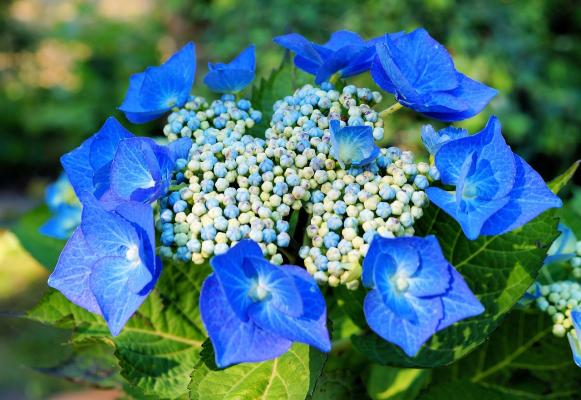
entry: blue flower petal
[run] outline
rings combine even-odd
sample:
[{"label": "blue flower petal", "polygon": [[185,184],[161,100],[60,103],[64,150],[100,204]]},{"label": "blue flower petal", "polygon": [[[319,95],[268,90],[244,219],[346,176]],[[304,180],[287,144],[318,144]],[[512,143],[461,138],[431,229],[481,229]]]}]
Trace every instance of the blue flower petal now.
[{"label": "blue flower petal", "polygon": [[209,71],[204,80],[204,82],[212,91],[220,93],[232,93],[239,92],[253,81],[255,72],[255,49],[253,44],[240,53],[237,57],[228,64],[209,64]]},{"label": "blue flower petal", "polygon": [[566,261],[576,256],[576,247],[577,239],[571,229],[563,224],[558,224],[558,231],[562,233],[552,244],[547,253],[547,256],[543,264],[548,265],[554,263]]},{"label": "blue flower petal", "polygon": [[326,352],[330,351],[331,346],[328,333],[326,326],[326,312],[319,313],[319,311],[324,310],[324,300],[320,292],[312,278],[305,279],[295,271],[290,272],[284,267],[275,267],[285,274],[287,278],[296,278],[289,281],[293,283],[296,282],[296,287],[300,288],[301,293],[305,293],[309,297],[297,300],[309,307],[311,306],[306,300],[315,298],[314,309],[308,311],[301,316],[297,317],[285,312],[280,312],[280,305],[270,301],[263,301],[255,303],[249,307],[249,312],[250,318],[258,325],[264,329],[277,334],[290,340],[306,343]]},{"label": "blue flower petal", "polygon": [[439,323],[437,330],[442,330],[456,322],[463,319],[481,314],[485,311],[484,307],[469,288],[460,274],[449,264],[449,272],[451,277],[450,282],[450,286],[445,296],[442,297],[443,309],[443,318]]},{"label": "blue flower petal", "polygon": [[423,125],[421,131],[421,136],[423,144],[431,155],[435,155],[442,145],[450,141],[466,137],[469,135],[466,129],[450,126],[436,132],[434,128],[430,125]]},{"label": "blue flower petal", "polygon": [[145,299],[148,293],[143,294],[135,291],[135,287],[145,287],[153,278],[144,264],[131,262],[124,257],[103,257],[96,262],[90,277],[90,287],[95,296],[112,335],[117,336],[130,317],[134,314]]},{"label": "blue flower petal", "polygon": [[[306,60],[310,70],[304,70],[309,73],[314,74],[317,71],[310,68],[314,66],[318,67],[323,63],[323,59],[318,51],[313,46],[313,44],[304,37],[296,33],[292,33],[285,35],[276,37],[272,40],[279,45],[291,51],[296,53],[297,57]],[[300,68],[299,65],[296,66]]]},{"label": "blue flower petal", "polygon": [[161,66],[147,68],[144,72],[131,76],[130,85],[125,98],[119,109],[124,112],[129,120],[134,123],[141,123],[153,120],[174,107],[179,107],[187,101],[195,77],[196,61],[194,44],[190,42],[172,56]]},{"label": "blue flower petal", "polygon": [[174,161],[174,162],[179,159],[184,159],[189,160],[189,153],[193,143],[192,138],[184,137],[177,140],[170,142],[167,146]]},{"label": "blue flower petal", "polygon": [[[335,73],[342,70],[350,65],[355,60],[356,62],[359,58],[363,58],[367,52],[367,47],[364,45],[348,45],[335,52],[325,59],[315,75],[315,83],[320,84],[325,81],[326,81]],[[350,72],[353,75],[364,71],[358,71],[352,68]]]},{"label": "blue flower petal", "polygon": [[73,303],[93,313],[102,314],[96,299],[91,290],[89,283],[89,279],[93,265],[99,258],[92,249],[88,245],[80,228],[77,228],[66,244],[60,255],[56,266],[48,280],[48,285],[58,290],[69,300]]},{"label": "blue flower petal", "polygon": [[364,314],[369,325],[372,330],[384,339],[397,345],[410,357],[415,356],[421,347],[436,331],[437,325],[443,314],[442,303],[441,298],[414,299],[413,307],[417,314],[417,325],[400,317],[387,307],[384,303],[380,294],[377,290],[372,290],[366,297],[364,301]]},{"label": "blue flower petal", "polygon": [[381,88],[395,95],[397,101],[403,105],[430,117],[446,121],[457,121],[471,117],[480,112],[497,93],[494,89],[471,79],[456,71],[453,62],[445,48],[437,42],[423,29],[419,29],[409,34],[397,37],[386,35],[384,39],[376,44],[376,55],[371,66],[371,73],[374,80]]},{"label": "blue flower petal", "polygon": [[547,186],[540,175],[525,161],[517,155],[515,155],[516,173],[515,183],[509,195],[510,201],[500,210],[489,218],[484,225],[480,234],[487,235],[499,235],[513,230],[525,224],[549,208],[558,208],[562,206],[562,202]]},{"label": "blue flower petal", "polygon": [[233,310],[216,276],[212,274],[204,281],[200,295],[200,311],[203,323],[213,344],[216,364],[222,368],[226,366],[243,362],[259,362],[275,358],[285,353],[290,347],[292,342],[277,335],[268,332],[260,328],[252,321],[241,321]]},{"label": "blue flower petal", "polygon": [[348,126],[341,128],[339,120],[330,120],[330,126],[331,136],[330,138],[332,155],[336,158],[339,163],[344,165],[363,166],[368,164],[376,158],[379,154],[379,149],[374,143],[372,128],[368,126]]},{"label": "blue flower petal", "polygon": [[251,297],[255,285],[259,285],[265,289],[268,293],[266,298],[261,302],[267,302],[278,311],[292,317],[297,317],[303,314],[303,303],[298,289],[295,284],[295,280],[290,278],[281,268],[270,263],[261,256],[260,258],[256,257],[246,257],[244,261],[247,273],[252,273],[253,283],[249,288]]},{"label": "blue flower petal", "polygon": [[571,311],[571,317],[573,324],[575,333],[571,332],[567,334],[568,339],[572,352],[574,361],[577,366],[581,368],[581,310],[576,309]]},{"label": "blue flower petal", "polygon": [[[302,317],[308,319],[324,321],[326,324],[326,305],[325,300],[317,284],[309,273],[305,269],[291,265],[285,265],[281,267],[288,275],[292,275],[294,278],[294,282],[299,292],[302,299],[303,309]],[[303,306],[307,304],[307,308]]]},{"label": "blue flower petal", "polygon": [[214,256],[210,262],[216,276],[222,287],[234,313],[244,322],[248,321],[248,316],[247,312],[248,308],[252,303],[252,299],[248,295],[248,291],[253,286],[254,281],[251,275],[253,271],[249,271],[245,269],[245,257],[254,257],[258,258],[263,257],[262,251],[256,243],[251,240],[242,240],[234,246],[226,253]]},{"label": "blue flower petal", "polygon": [[343,49],[347,46],[356,45],[360,46],[365,45],[365,41],[357,34],[353,32],[346,30],[340,30],[332,33],[329,39],[323,46],[333,51],[337,51]]},{"label": "blue flower petal", "polygon": [[412,238],[416,243],[421,261],[420,266],[414,274],[410,277],[408,290],[411,296],[420,297],[443,295],[446,291],[448,287],[448,282],[445,278],[448,273],[447,269],[448,263],[444,257],[436,236],[430,235],[422,239],[416,238]]},{"label": "blue flower petal", "polygon": [[[145,138],[134,138],[122,140],[119,144],[115,158],[111,166],[111,190],[123,199],[150,203],[166,194],[169,187],[169,177],[161,170],[158,158],[154,151],[158,146],[151,139]],[[169,164],[173,164],[168,150],[164,148],[166,154],[161,156],[166,157]]]},{"label": "blue flower petal", "polygon": [[94,199],[86,204],[82,212],[82,219],[81,228],[86,239],[97,253],[113,256],[125,257],[129,249],[139,248],[139,238],[129,222],[118,216],[110,212],[105,211],[97,201]]},{"label": "blue flower petal", "polygon": [[437,91],[446,91],[454,89],[458,86],[458,79],[453,61],[445,48],[431,37],[424,29],[420,28],[413,31],[394,40],[389,36],[384,37],[388,55],[394,62],[409,84],[417,91],[421,93],[429,93]]},{"label": "blue flower petal", "polygon": [[46,236],[52,237],[58,239],[66,239],[70,237],[72,233],[81,221],[81,208],[76,206],[71,206],[63,204],[50,219],[45,222],[39,229],[39,232]]}]

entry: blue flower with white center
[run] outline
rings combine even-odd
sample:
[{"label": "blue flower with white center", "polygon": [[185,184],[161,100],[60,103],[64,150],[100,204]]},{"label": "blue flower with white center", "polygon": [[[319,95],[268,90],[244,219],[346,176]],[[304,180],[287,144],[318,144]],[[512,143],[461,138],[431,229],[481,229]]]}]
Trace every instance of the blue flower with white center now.
[{"label": "blue flower with white center", "polygon": [[[372,61],[375,55],[375,45],[382,37],[366,41],[354,32],[344,30],[333,33],[328,41],[322,45],[309,41],[301,35],[293,33],[274,38],[274,42],[295,53],[294,63],[300,69],[315,76],[315,81],[318,85],[327,80],[335,73],[340,73],[343,78],[360,74],[370,69]],[[387,35],[396,38],[401,34]]]},{"label": "blue flower with white center", "polygon": [[278,267],[265,260],[259,246],[251,240],[242,240],[223,254],[215,256],[210,262],[214,272],[204,282],[200,296],[200,308],[202,319],[214,348],[217,365],[222,368],[234,364],[244,362],[257,362],[275,358],[286,352],[294,342],[303,342],[326,352],[330,351],[331,346],[326,325],[326,307],[324,299],[315,281],[304,269],[290,265]]},{"label": "blue flower with white center", "polygon": [[435,155],[442,145],[449,141],[465,137],[469,135],[466,129],[451,126],[437,131],[430,125],[423,125],[421,131],[421,138],[425,147],[431,155]]},{"label": "blue flower with white center", "polygon": [[332,120],[330,123],[330,132],[331,154],[340,164],[343,169],[345,165],[356,166],[365,166],[372,162],[379,154],[379,149],[375,144],[372,132],[372,128],[368,126],[349,126],[341,127],[339,120]]},{"label": "blue flower with white center", "polygon": [[[228,64],[220,63],[208,63],[209,72],[204,79],[205,84],[212,91],[220,93],[235,93],[240,91],[250,84],[254,78],[256,65],[255,60],[255,47],[252,45],[242,51],[242,52]],[[246,110],[250,108],[249,104],[243,103],[241,109]]]},{"label": "blue flower with white center", "polygon": [[469,118],[479,113],[497,93],[497,91],[460,73],[455,69],[453,61],[446,49],[436,41],[423,29],[418,29],[410,33],[394,38],[386,35],[376,47],[376,55],[371,68],[371,73],[374,80],[381,88],[395,95],[396,100],[404,106],[419,112],[429,117],[444,121],[456,121]]},{"label": "blue flower with white center", "polygon": [[39,232],[47,236],[59,239],[68,239],[81,221],[81,212],[82,208],[65,173],[63,173],[57,180],[46,188],[45,199],[47,205],[52,214],[51,218],[40,227]]},{"label": "blue flower with white center", "polygon": [[520,157],[512,152],[502,136],[500,123],[496,117],[491,117],[484,129],[475,135],[449,141],[440,148],[435,157],[435,164],[441,175],[442,184],[455,186],[455,190],[449,191],[434,187],[427,188],[426,192],[430,200],[459,222],[467,238],[474,240],[480,235],[499,235],[513,230],[525,224],[547,209],[562,206],[561,200],[552,193],[538,173]]},{"label": "blue flower with white center", "polygon": [[414,237],[386,238],[376,235],[371,244],[363,263],[362,284],[370,289],[364,301],[364,313],[367,321],[372,330],[384,339],[397,345],[410,357],[416,355],[420,348],[432,335],[458,321],[484,312],[484,308],[468,287],[461,276],[445,259],[436,238],[432,235],[425,238]]},{"label": "blue flower with white center", "polygon": [[144,123],[158,118],[175,107],[180,107],[188,101],[189,94],[194,82],[196,65],[195,45],[190,42],[172,56],[161,66],[147,68],[144,72],[131,75],[129,86],[124,100],[118,110],[124,112],[128,120],[133,123]]},{"label": "blue flower with white center", "polygon": [[61,157],[61,162],[75,192],[82,203],[94,197],[111,209],[121,202],[129,200],[147,203],[151,203],[166,194],[176,160],[186,158],[192,143],[190,138],[182,138],[166,146],[157,145],[152,139],[135,137],[115,119],[111,117],[105,123],[100,130],[75,149]]},{"label": "blue flower with white center", "polygon": [[160,274],[162,266],[160,260],[155,254],[153,214],[150,206],[134,202],[126,202],[119,205],[113,210],[107,211],[94,199],[84,203],[81,224],[68,241],[60,256],[57,264],[48,281],[48,285],[58,290],[73,303],[92,312],[103,316],[113,337],[118,335],[128,320],[139,307],[153,288]]}]

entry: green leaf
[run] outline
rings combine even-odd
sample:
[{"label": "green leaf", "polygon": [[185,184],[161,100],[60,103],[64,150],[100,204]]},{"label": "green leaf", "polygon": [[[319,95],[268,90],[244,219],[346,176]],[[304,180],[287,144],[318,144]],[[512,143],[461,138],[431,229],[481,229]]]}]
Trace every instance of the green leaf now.
[{"label": "green leaf", "polygon": [[25,214],[16,224],[11,230],[18,238],[23,248],[29,252],[39,263],[51,271],[55,266],[61,251],[64,246],[65,241],[48,237],[39,233],[39,228],[51,217],[51,213],[46,206],[40,206]]},{"label": "green leaf", "polygon": [[484,384],[499,391],[532,398],[543,398],[548,395],[559,393],[565,398],[577,391],[581,381],[578,369],[573,362],[567,339],[555,337],[552,333],[552,322],[549,316],[536,310],[532,311],[514,310],[484,345],[470,355],[451,366],[434,370],[432,379],[439,384],[446,381],[461,380]]},{"label": "green leaf", "polygon": [[75,327],[74,341],[79,342],[100,340],[113,346],[124,378],[147,395],[152,394],[159,398],[174,398],[184,395],[187,391],[191,370],[199,361],[199,349],[206,338],[198,309],[198,301],[201,284],[209,272],[209,265],[198,266],[167,263],[157,286],[117,337],[111,337],[103,319],[74,305],[58,292],[52,291],[32,310],[28,313],[28,317],[45,323],[62,327]]},{"label": "green leaf", "polygon": [[253,89],[251,101],[253,108],[262,111],[262,118],[261,122],[255,125],[249,133],[254,136],[264,138],[266,129],[268,129],[273,113],[273,106],[276,101],[285,97],[293,94],[294,90],[293,86],[292,65],[288,62],[283,62],[279,67],[273,70],[268,78],[262,78],[257,86]]},{"label": "green leaf", "polygon": [[314,391],[311,400],[347,400],[351,399],[356,400],[362,400],[369,399],[365,387],[361,378],[352,371],[345,369],[324,372],[317,383]]},{"label": "green leaf", "polygon": [[517,400],[523,397],[518,397],[513,394],[504,393],[484,385],[465,381],[458,381],[440,385],[434,385],[418,397],[418,400],[481,400],[485,399],[494,400]]},{"label": "green leaf", "polygon": [[549,188],[554,192],[552,193],[558,194],[567,184],[572,178],[576,172],[580,164],[581,160],[578,160],[572,164],[565,172],[550,182],[548,184]]},{"label": "green leaf", "polygon": [[337,307],[343,311],[360,329],[367,329],[367,323],[363,311],[363,302],[366,294],[364,288],[361,287],[356,290],[348,290],[345,285],[341,285],[333,290],[336,297]]},{"label": "green leaf", "polygon": [[372,364],[370,370],[369,376],[367,379],[367,389],[370,396],[375,400],[409,400],[416,399],[418,394],[430,379],[431,371],[423,369],[402,369]]},{"label": "green leaf", "polygon": [[315,385],[321,374],[326,357],[324,354],[304,344],[295,343],[287,353],[273,360],[257,363],[247,363],[235,365],[221,370],[216,367],[214,360],[214,354],[210,342],[206,342],[200,355],[202,360],[195,366],[191,378],[190,393],[191,399],[200,400],[245,399],[274,399],[279,400],[290,399],[303,400],[313,392]]},{"label": "green leaf", "polygon": [[55,366],[46,368],[34,368],[38,371],[48,375],[69,380],[76,383],[85,384],[102,388],[112,388],[121,387],[123,382],[119,372],[119,367],[111,347],[102,343],[85,343],[76,346],[72,355]]},{"label": "green leaf", "polygon": [[481,315],[463,320],[434,335],[415,357],[408,357],[396,346],[383,340],[374,334],[352,337],[354,346],[373,361],[382,364],[405,367],[432,367],[446,365],[466,355],[482,343],[498,326],[506,313],[510,310],[534,281],[543,263],[547,249],[558,234],[554,210],[550,210],[524,226],[512,232],[499,236],[480,237],[472,242],[463,235],[456,221],[435,206],[430,206],[426,211],[424,216],[416,225],[416,231],[419,236],[434,234],[438,238],[445,257],[463,276],[469,286],[485,307],[485,312]]}]

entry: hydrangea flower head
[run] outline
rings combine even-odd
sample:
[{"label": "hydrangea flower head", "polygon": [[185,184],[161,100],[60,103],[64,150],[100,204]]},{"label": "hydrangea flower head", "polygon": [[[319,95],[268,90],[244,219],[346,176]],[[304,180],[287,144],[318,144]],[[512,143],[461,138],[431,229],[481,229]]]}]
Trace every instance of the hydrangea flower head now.
[{"label": "hydrangea flower head", "polygon": [[429,236],[425,238],[413,237],[387,238],[376,235],[363,262],[362,284],[371,290],[364,300],[364,312],[368,323],[372,330],[384,339],[397,345],[409,356],[414,356],[425,342],[435,333],[462,319],[477,315],[483,312],[484,308],[468,287],[461,276],[446,260],[435,237]]},{"label": "hydrangea flower head", "polygon": [[250,84],[254,78],[256,65],[255,60],[255,47],[252,45],[242,51],[242,52],[228,64],[220,63],[208,63],[209,72],[204,79],[204,82],[212,91],[220,93],[235,93],[240,91]]},{"label": "hydrangea flower head", "polygon": [[75,229],[80,224],[81,218],[81,205],[75,194],[66,174],[62,173],[56,181],[48,186],[45,193],[45,201],[52,214],[51,218],[42,225],[39,230],[43,235],[60,239],[66,239],[70,237]]},{"label": "hydrangea flower head", "polygon": [[149,67],[143,72],[132,75],[124,101],[119,108],[132,123],[144,123],[156,119],[174,107],[181,107],[187,100],[195,78],[196,63],[195,46],[190,42],[174,54],[161,66]]},{"label": "hydrangea flower head", "polygon": [[428,198],[459,222],[467,238],[474,240],[480,235],[499,235],[513,230],[523,225],[547,209],[561,206],[561,200],[551,192],[537,172],[521,158],[513,153],[502,137],[500,123],[496,117],[491,117],[485,128],[477,134],[447,142],[438,151],[435,158],[435,164],[441,175],[443,184],[455,186],[455,191],[446,191],[440,188],[432,187],[427,189]]},{"label": "hydrangea flower head", "polygon": [[367,125],[341,127],[340,120],[330,120],[330,133],[331,153],[341,165],[362,166],[369,164],[379,155],[379,149],[375,144],[373,136],[373,129]]},{"label": "hydrangea flower head", "polygon": [[[333,33],[328,41],[322,45],[311,42],[301,35],[293,33],[274,38],[274,42],[297,54],[294,60],[296,66],[300,69],[315,76],[315,82],[319,84],[327,80],[335,73],[340,73],[343,78],[356,75],[369,70],[375,53],[375,44],[379,38],[366,41],[355,33],[344,30]],[[399,36],[395,33],[394,37]]]},{"label": "hydrangea flower head", "polygon": [[76,305],[103,316],[113,337],[118,335],[127,321],[145,299],[155,284],[161,271],[161,263],[155,252],[153,214],[149,205],[133,202],[122,203],[114,210],[106,211],[98,201],[94,199],[84,204],[81,225],[75,231],[63,250],[54,271],[49,278],[48,285],[58,290]]},{"label": "hydrangea flower head", "polygon": [[217,366],[223,367],[240,362],[256,362],[275,358],[286,352],[294,341],[306,343],[325,351],[330,351],[330,343],[326,323],[326,307],[324,299],[315,282],[305,270],[294,266],[275,266],[264,259],[260,248],[255,242],[246,239],[241,241],[223,254],[214,256],[211,262],[214,273],[205,280],[200,297],[200,309],[203,321],[214,348]]},{"label": "hydrangea flower head", "polygon": [[574,361],[577,366],[581,368],[581,310],[576,309],[571,311],[571,319],[573,323],[574,330],[568,333],[567,335],[572,352]]},{"label": "hydrangea flower head", "polygon": [[185,137],[168,147],[157,145],[152,139],[135,137],[111,116],[105,123],[99,131],[84,142],[77,148],[61,157],[61,162],[77,195],[82,203],[94,197],[113,207],[123,201],[130,200],[146,203],[151,203],[166,193],[169,185],[170,176],[174,168],[175,161],[178,154],[184,152],[183,147],[191,146],[191,139]]},{"label": "hydrangea flower head", "polygon": [[430,125],[423,125],[421,132],[421,138],[425,147],[431,155],[435,155],[441,146],[448,141],[457,139],[468,136],[468,130],[451,126],[437,131]]},{"label": "hydrangea flower head", "polygon": [[410,33],[393,38],[387,34],[376,47],[376,55],[371,68],[371,73],[374,80],[381,88],[395,95],[397,101],[403,105],[430,117],[444,121],[456,121],[469,118],[479,113],[497,93],[497,91],[469,78],[455,69],[453,61],[446,49],[436,41],[423,29],[418,29]]}]

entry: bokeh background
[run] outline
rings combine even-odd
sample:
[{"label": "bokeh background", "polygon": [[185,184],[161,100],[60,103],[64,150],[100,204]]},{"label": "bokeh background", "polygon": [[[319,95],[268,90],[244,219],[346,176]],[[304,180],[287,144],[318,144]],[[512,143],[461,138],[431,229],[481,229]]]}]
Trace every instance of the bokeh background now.
[{"label": "bokeh background", "polygon": [[[483,113],[461,124],[473,131],[481,130],[490,114],[498,115],[503,125],[503,131],[513,149],[526,159],[547,179],[554,177],[580,156],[581,132],[581,8],[575,0],[495,0],[465,1],[443,0],[244,0],[1,0],[0,5],[0,311],[5,318],[0,318],[0,399],[41,399],[78,389],[73,383],[64,383],[32,368],[49,365],[62,355],[62,350],[48,344],[66,340],[67,334],[8,316],[5,310],[24,310],[38,299],[45,289],[46,272],[23,251],[15,237],[6,230],[21,214],[42,201],[44,186],[60,174],[59,156],[75,147],[98,129],[110,114],[116,117],[136,134],[149,135],[159,134],[163,121],[132,127],[116,109],[122,100],[131,74],[158,64],[187,41],[194,40],[197,46],[198,66],[195,93],[211,96],[201,83],[208,61],[227,61],[250,43],[257,45],[257,76],[267,76],[272,68],[279,64],[284,52],[270,41],[273,36],[296,31],[316,41],[325,41],[330,33],[339,29],[353,30],[368,38],[388,32],[424,27],[451,51],[459,70],[498,89],[500,93]],[[408,111],[401,111],[388,121],[386,142],[421,151],[418,141],[420,125],[427,121]],[[376,88],[367,75],[354,79],[357,84]]]}]

